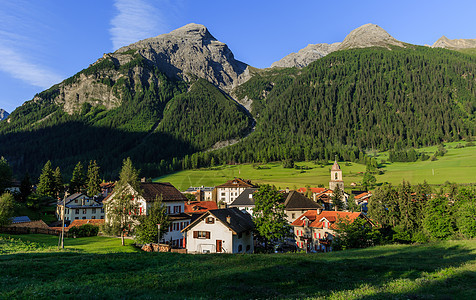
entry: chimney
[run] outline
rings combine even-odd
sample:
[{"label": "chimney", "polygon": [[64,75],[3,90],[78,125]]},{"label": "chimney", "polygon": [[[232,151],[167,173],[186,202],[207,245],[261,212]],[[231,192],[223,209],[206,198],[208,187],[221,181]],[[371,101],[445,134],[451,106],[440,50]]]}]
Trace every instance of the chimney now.
[{"label": "chimney", "polygon": [[226,218],[227,223],[229,223],[230,225],[231,221],[231,217],[228,215]]},{"label": "chimney", "polygon": [[289,193],[290,192],[289,187],[286,187],[286,193]]},{"label": "chimney", "polygon": [[144,183],[146,182],[146,178],[144,176],[142,179],[141,177],[141,182]]}]

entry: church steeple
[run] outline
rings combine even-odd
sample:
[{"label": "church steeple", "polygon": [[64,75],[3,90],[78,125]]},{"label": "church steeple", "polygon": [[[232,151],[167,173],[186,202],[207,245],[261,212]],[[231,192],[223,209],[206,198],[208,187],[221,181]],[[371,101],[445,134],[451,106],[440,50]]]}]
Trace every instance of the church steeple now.
[{"label": "church steeple", "polygon": [[337,157],[336,155],[335,161],[331,169],[331,179],[329,183],[329,189],[334,190],[337,185],[343,190],[344,188],[344,184],[342,176],[342,171],[337,161]]}]

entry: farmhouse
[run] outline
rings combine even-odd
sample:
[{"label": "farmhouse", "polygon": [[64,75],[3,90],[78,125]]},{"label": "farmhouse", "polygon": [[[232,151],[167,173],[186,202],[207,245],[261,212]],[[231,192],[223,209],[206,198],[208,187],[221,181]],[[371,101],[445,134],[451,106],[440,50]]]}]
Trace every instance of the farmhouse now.
[{"label": "farmhouse", "polygon": [[70,222],[74,220],[87,219],[104,219],[104,215],[105,216],[102,202],[96,198],[91,198],[86,195],[82,193],[76,193],[71,195],[64,200],[58,200],[57,205],[56,214],[58,219],[61,220],[63,212],[63,204],[64,202],[65,209],[64,214],[66,222]]},{"label": "farmhouse", "polygon": [[243,212],[236,208],[209,210],[181,231],[186,235],[186,248],[188,253],[253,253],[254,249],[253,244],[253,233],[254,225],[250,214]]},{"label": "farmhouse", "polygon": [[368,226],[374,226],[371,220],[361,213],[357,212],[324,211],[320,212],[316,210],[309,210],[299,217],[292,223],[295,239],[298,247],[307,251],[308,252],[315,252],[319,251],[326,252],[332,251],[332,240],[334,239],[339,221],[347,221],[352,223],[354,221],[358,218],[364,218],[367,222]]},{"label": "farmhouse", "polygon": [[227,205],[231,204],[245,189],[250,188],[256,188],[256,186],[252,184],[250,180],[244,180],[240,178],[234,178],[236,179],[230,180],[223,184],[215,187],[216,197],[216,203],[223,203]]},{"label": "farmhouse", "polygon": [[[137,214],[142,215],[146,215],[152,204],[160,198],[167,209],[167,213],[171,222],[167,232],[162,237],[161,242],[170,244],[174,247],[181,248],[184,246],[184,239],[181,230],[190,224],[191,216],[185,213],[185,203],[188,201],[186,197],[175,188],[172,184],[163,182],[161,183],[156,182],[152,183],[140,182],[140,189],[143,191],[141,195],[130,186],[127,187],[128,191],[126,191],[134,196],[133,200],[137,202],[139,206]],[[115,192],[112,192],[103,202],[114,201]],[[108,219],[106,210],[106,223]]]}]

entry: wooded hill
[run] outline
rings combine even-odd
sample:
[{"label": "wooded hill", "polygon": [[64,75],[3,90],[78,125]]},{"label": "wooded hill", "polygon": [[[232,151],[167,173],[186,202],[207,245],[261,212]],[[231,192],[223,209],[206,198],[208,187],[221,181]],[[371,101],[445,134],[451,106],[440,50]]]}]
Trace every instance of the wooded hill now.
[{"label": "wooded hill", "polygon": [[[0,123],[0,153],[7,158],[15,172],[36,174],[48,159],[68,173],[78,161],[97,160],[106,178],[115,177],[123,158],[130,156],[144,176],[155,176],[174,170],[232,162],[256,162],[289,159],[300,160],[333,159],[336,154],[340,160],[356,160],[368,149],[383,150],[417,147],[476,136],[476,57],[449,50],[410,46],[406,48],[393,47],[389,50],[381,48],[354,49],[334,52],[302,69],[281,69],[257,70],[251,79],[229,93],[238,100],[246,98],[253,100],[251,115],[227,94],[204,79],[182,80],[165,76],[157,66],[151,63],[138,52],[128,51],[129,62],[125,64],[106,58],[66,80],[61,84],[78,85],[84,77],[93,78],[97,84],[105,85],[121,100],[119,105],[110,108],[103,104],[82,103],[73,113],[64,112],[64,104],[52,101],[61,90],[58,84],[13,111],[8,121]],[[237,144],[216,151],[206,152],[215,142],[247,136],[255,118],[256,130]]]}]

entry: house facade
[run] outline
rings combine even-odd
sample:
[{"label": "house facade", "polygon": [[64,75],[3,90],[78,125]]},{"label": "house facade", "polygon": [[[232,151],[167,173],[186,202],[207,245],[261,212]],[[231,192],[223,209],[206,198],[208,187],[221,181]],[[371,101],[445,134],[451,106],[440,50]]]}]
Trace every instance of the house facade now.
[{"label": "house facade", "polygon": [[287,194],[285,194],[286,198],[284,204],[286,217],[288,222],[290,223],[294,222],[297,218],[307,211],[310,210],[317,210],[321,211],[324,209],[321,205],[306,197],[302,194],[297,191],[291,191]]},{"label": "house facade", "polygon": [[101,201],[96,198],[92,198],[82,193],[75,193],[66,198],[63,202],[63,200],[57,202],[56,215],[59,220],[61,220],[64,208],[63,203],[65,207],[64,215],[67,222],[76,220],[95,219],[104,219],[105,215],[103,205]]},{"label": "house facade", "polygon": [[[188,201],[186,197],[171,184],[163,182],[140,182],[140,189],[143,191],[141,195],[130,186],[128,186],[127,193],[133,194],[133,201],[136,201],[138,208],[137,215],[147,215],[153,203],[160,197],[166,208],[167,214],[171,223],[165,234],[161,237],[161,242],[169,244],[177,248],[184,248],[184,237],[181,231],[190,224],[191,216],[185,213],[185,203]],[[103,201],[114,201],[115,193],[114,191]],[[106,210],[106,223],[108,220]]]},{"label": "house facade", "polygon": [[195,196],[198,202],[199,201],[213,201],[213,193],[214,187],[209,187],[201,186],[199,187],[190,187],[183,193],[191,194]]},{"label": "house facade", "polygon": [[216,203],[222,203],[228,206],[247,188],[257,188],[248,180],[244,180],[240,178],[236,178],[228,181],[226,183],[215,187],[216,193]]},{"label": "house facade", "polygon": [[309,210],[299,217],[292,223],[296,245],[307,252],[327,252],[332,251],[332,242],[335,236],[339,220],[347,220],[352,223],[354,221],[358,218],[364,218],[367,222],[368,226],[375,226],[366,216],[359,212],[324,211],[320,212],[316,210]]},{"label": "house facade", "polygon": [[186,248],[188,253],[253,253],[254,249],[253,242],[253,233],[254,225],[251,217],[248,213],[243,212],[236,208],[228,208],[224,209],[209,210],[186,227],[183,232],[186,237]]}]

